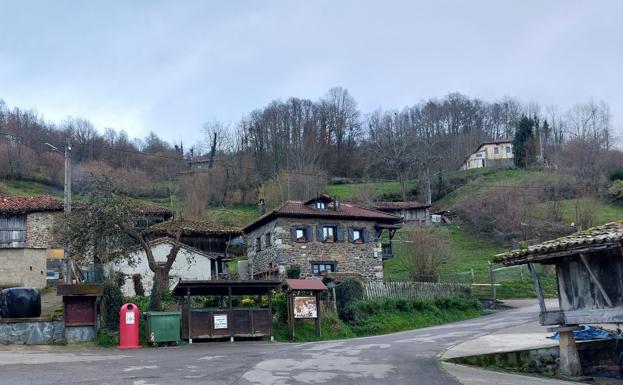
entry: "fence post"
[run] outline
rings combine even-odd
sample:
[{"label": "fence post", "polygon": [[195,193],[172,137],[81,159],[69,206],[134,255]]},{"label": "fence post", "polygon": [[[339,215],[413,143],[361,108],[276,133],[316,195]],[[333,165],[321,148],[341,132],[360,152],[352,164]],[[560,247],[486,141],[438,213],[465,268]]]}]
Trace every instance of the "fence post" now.
[{"label": "fence post", "polygon": [[474,284],[475,282],[475,277],[474,270],[472,267],[470,270],[471,282],[471,284]]},{"label": "fence post", "polygon": [[520,265],[520,280],[524,281],[523,280],[524,278],[523,265]]},{"label": "fence post", "polygon": [[496,293],[495,282],[494,273],[492,265],[492,263],[489,259],[488,264],[489,277],[490,281],[491,289],[493,304],[493,308],[497,307],[496,306]]}]

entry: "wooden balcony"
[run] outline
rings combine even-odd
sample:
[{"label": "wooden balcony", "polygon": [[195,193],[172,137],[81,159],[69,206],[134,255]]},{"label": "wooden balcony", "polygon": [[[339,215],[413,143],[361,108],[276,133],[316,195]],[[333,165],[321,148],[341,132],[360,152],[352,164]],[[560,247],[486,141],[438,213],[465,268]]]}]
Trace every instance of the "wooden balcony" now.
[{"label": "wooden balcony", "polygon": [[391,243],[386,243],[382,244],[382,259],[385,260],[393,258],[393,254],[392,245]]}]

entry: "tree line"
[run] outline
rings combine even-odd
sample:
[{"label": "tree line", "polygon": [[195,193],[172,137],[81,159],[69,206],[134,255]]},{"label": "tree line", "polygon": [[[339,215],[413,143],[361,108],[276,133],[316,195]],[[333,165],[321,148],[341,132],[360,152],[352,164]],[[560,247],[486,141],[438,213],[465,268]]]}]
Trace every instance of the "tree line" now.
[{"label": "tree line", "polygon": [[[170,144],[153,133],[142,139],[131,139],[126,132],[107,128],[99,133],[87,119],[70,118],[58,123],[47,122],[35,111],[10,108],[0,100],[0,171],[5,178],[40,178],[62,184],[62,155],[48,149],[47,142],[61,149],[68,139],[72,141],[77,182],[84,175],[96,173],[111,175],[131,195],[170,194],[170,189],[164,192],[160,182],[177,180],[182,196],[199,204],[215,204],[255,201],[260,190],[279,191],[279,195],[291,199],[309,191],[295,187],[301,183],[334,178],[399,180],[403,199],[416,193],[425,200],[431,200],[430,181],[434,175],[458,169],[467,156],[483,141],[498,139],[514,139],[523,121],[523,142],[529,143],[525,166],[547,165],[564,169],[577,175],[589,185],[596,186],[616,157],[611,115],[607,103],[582,102],[565,112],[555,107],[542,108],[534,103],[522,103],[512,97],[490,102],[453,92],[440,99],[427,99],[401,109],[380,110],[364,113],[359,109],[355,98],[345,88],[334,87],[318,100],[295,98],[274,101],[249,113],[238,122],[231,124],[213,121],[202,126],[206,139],[186,148],[182,143]],[[176,179],[187,167],[187,161],[209,158],[209,167],[199,176],[195,173]],[[422,182],[417,191],[408,191],[406,181],[416,178]],[[292,184],[290,176],[299,178]]]}]

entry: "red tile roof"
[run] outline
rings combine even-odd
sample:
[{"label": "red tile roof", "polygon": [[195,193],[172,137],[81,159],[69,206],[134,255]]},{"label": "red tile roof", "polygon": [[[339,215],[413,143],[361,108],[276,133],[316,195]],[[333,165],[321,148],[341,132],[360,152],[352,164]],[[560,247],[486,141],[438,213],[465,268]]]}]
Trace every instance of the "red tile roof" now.
[{"label": "red tile roof", "polygon": [[227,235],[235,237],[243,234],[239,228],[199,221],[187,220],[178,219],[164,222],[149,227],[146,231],[151,234],[156,235],[164,235],[175,236],[175,234],[181,230],[184,235],[189,235],[193,234],[198,235]]},{"label": "red tile roof", "polygon": [[173,213],[170,209],[161,207],[156,205],[145,203],[138,203],[132,206],[132,212],[136,214],[149,215],[168,215],[172,217]]},{"label": "red tile roof", "polygon": [[371,207],[377,210],[392,210],[413,209],[422,209],[426,208],[431,207],[431,205],[422,203],[415,201],[403,201],[399,202],[374,202]]},{"label": "red tile roof", "polygon": [[19,214],[32,212],[53,211],[59,211],[63,210],[63,201],[50,196],[25,197],[13,196],[0,196],[0,214]]},{"label": "red tile roof", "polygon": [[288,201],[281,206],[265,214],[244,228],[243,231],[247,233],[260,226],[278,217],[311,218],[351,219],[375,221],[385,223],[395,223],[400,221],[400,217],[377,210],[360,207],[353,204],[344,202],[339,205],[339,208],[335,209],[332,203],[327,209],[317,209],[306,205],[302,202],[298,201]]},{"label": "red tile roof", "polygon": [[303,290],[316,291],[323,291],[328,289],[321,280],[315,279],[285,279],[286,284],[290,290],[298,290],[305,291]]}]

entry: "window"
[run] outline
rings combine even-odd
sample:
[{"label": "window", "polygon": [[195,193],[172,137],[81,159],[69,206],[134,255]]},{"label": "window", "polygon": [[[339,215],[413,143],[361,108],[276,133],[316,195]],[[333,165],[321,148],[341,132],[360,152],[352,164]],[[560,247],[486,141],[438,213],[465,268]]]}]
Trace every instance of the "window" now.
[{"label": "window", "polygon": [[26,215],[18,215],[16,216],[4,216],[0,217],[0,248],[20,248],[25,247],[26,235]]},{"label": "window", "polygon": [[256,240],[256,252],[262,251],[261,250],[261,237],[257,237]]},{"label": "window", "polygon": [[322,273],[331,272],[335,272],[336,270],[336,262],[313,262],[311,263],[312,267],[312,273],[315,275],[319,275]]},{"label": "window", "polygon": [[482,158],[483,154],[479,152],[479,153],[476,154],[476,158]]},{"label": "window", "polygon": [[271,234],[270,232],[265,235],[265,245],[266,247],[270,247],[272,243]]},{"label": "window", "polygon": [[322,229],[322,241],[325,242],[335,242],[336,240],[336,236],[337,232],[336,230],[336,226],[323,226]]},{"label": "window", "polygon": [[365,230],[361,228],[352,228],[349,230],[350,240],[351,242],[356,243],[364,243],[368,240],[366,240],[367,237],[365,233]]},{"label": "window", "polygon": [[327,207],[326,202],[325,202],[317,201],[319,202],[315,202],[315,208],[318,209],[326,209]]},{"label": "window", "polygon": [[311,234],[311,230],[308,230],[306,226],[296,226],[291,228],[291,235],[292,241],[302,243],[309,241],[309,234]]},{"label": "window", "polygon": [[506,146],[506,153],[509,154],[511,153],[511,148],[510,146]]},{"label": "window", "polygon": [[499,154],[499,149],[496,145],[496,147],[494,147],[494,154]]}]

